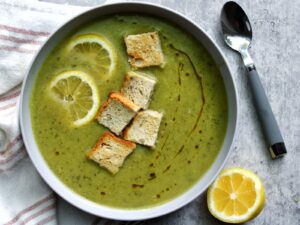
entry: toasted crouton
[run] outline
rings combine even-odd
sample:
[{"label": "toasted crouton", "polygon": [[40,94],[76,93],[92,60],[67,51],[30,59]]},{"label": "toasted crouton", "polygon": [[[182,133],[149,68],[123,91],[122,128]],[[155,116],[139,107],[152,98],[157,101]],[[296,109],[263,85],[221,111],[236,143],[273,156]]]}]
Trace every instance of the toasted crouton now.
[{"label": "toasted crouton", "polygon": [[122,131],[136,114],[139,111],[140,107],[135,104],[127,98],[125,97],[120,93],[118,93],[112,92],[109,96],[108,101],[104,102],[98,113],[97,118],[98,122],[108,128],[113,132],[119,136]]},{"label": "toasted crouton", "polygon": [[144,145],[151,147],[154,147],[155,145],[159,130],[159,129],[163,114],[162,113],[151,110],[146,110],[138,113],[129,127],[125,129],[124,134],[124,139],[138,143]]},{"label": "toasted crouton", "polygon": [[157,32],[148,32],[150,33],[146,33],[134,35],[130,35],[126,37],[125,38],[125,43],[127,48],[127,52],[130,58],[129,57],[129,62],[133,67],[140,68],[151,66],[159,66],[163,64],[164,62],[164,56],[161,47],[159,36]]},{"label": "toasted crouton", "polygon": [[125,81],[121,90],[121,93],[126,97],[139,106],[143,109],[147,109],[149,105],[151,96],[153,92],[153,90],[156,84],[156,80],[148,75],[140,72],[135,72],[131,71],[129,72],[128,72],[125,78]]},{"label": "toasted crouton", "polygon": [[98,163],[100,166],[106,168],[110,173],[115,174],[120,170],[118,169],[122,166],[125,159],[136,147],[136,144],[132,142],[121,139],[109,132],[105,132],[99,139],[93,148],[87,153],[87,157]]}]

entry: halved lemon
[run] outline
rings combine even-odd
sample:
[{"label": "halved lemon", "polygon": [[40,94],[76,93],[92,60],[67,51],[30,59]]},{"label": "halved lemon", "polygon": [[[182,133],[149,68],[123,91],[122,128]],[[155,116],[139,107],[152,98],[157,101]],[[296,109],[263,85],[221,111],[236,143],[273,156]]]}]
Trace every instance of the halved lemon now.
[{"label": "halved lemon", "polygon": [[261,211],[264,205],[265,201],[265,194],[263,185],[258,176],[251,171],[239,168],[224,169],[210,187],[209,186],[207,198],[208,208],[212,215],[218,219],[224,222],[231,223],[243,223],[252,219],[258,215]]},{"label": "halved lemon", "polygon": [[116,52],[112,44],[104,37],[98,34],[84,34],[73,37],[70,41],[67,46],[68,51],[70,55],[72,63],[77,64],[84,67],[88,70],[94,73],[98,74],[103,78],[108,78],[112,73],[115,67],[116,63]]},{"label": "halved lemon", "polygon": [[67,109],[71,116],[72,120],[72,124],[77,127],[86,124],[92,120],[97,112],[100,104],[100,101],[97,88],[93,79],[87,74],[83,72],[79,71],[67,71],[60,74],[54,78],[50,85],[51,92],[56,100],[64,107]]}]

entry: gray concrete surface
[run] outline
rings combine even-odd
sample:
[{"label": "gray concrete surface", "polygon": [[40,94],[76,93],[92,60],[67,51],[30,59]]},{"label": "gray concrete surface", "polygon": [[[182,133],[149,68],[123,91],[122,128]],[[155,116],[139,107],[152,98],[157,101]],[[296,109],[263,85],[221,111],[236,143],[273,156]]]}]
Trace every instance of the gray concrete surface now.
[{"label": "gray concrete surface", "polygon": [[[271,160],[253,107],[245,73],[241,60],[238,55],[230,50],[225,46],[221,37],[219,18],[221,7],[227,1],[221,0],[152,0],[148,2],[160,4],[171,8],[184,14],[206,30],[223,51],[230,65],[237,87],[239,98],[239,126],[237,132],[237,138],[233,146],[233,150],[225,167],[241,167],[249,169],[257,173],[264,183],[266,191],[266,205],[262,213],[256,219],[246,224],[271,225],[300,225],[300,94],[299,90],[300,84],[300,1],[272,0],[237,0],[247,13],[252,23],[254,35],[251,51],[262,81],[286,142],[288,153],[283,159]],[[205,194],[185,207],[171,214],[152,220],[136,223],[127,223],[131,224],[143,224],[152,225],[156,224],[167,225],[176,225],[223,224],[212,217],[209,213],[206,206],[206,198]],[[89,224],[94,223],[82,221],[92,221],[96,224],[104,224],[103,220],[99,220],[72,207],[63,201],[59,201],[59,224]],[[104,3],[106,1],[88,0],[42,0],[57,3],[91,6]],[[127,224],[110,221],[104,221],[108,224]]]}]

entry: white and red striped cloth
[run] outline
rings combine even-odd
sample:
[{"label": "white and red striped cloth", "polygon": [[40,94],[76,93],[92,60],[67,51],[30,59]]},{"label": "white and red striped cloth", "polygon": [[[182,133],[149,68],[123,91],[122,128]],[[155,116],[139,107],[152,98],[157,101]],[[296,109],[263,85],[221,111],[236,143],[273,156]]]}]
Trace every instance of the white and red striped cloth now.
[{"label": "white and red striped cloth", "polygon": [[18,124],[18,101],[20,93],[20,85],[32,58],[39,48],[49,35],[54,30],[72,16],[84,10],[84,7],[78,7],[52,4],[39,2],[36,0],[0,0],[0,128],[1,132],[0,147],[0,224],[9,225],[32,225],[57,224],[56,217],[56,208],[55,195],[52,191],[43,181],[37,173],[26,153],[23,143]]}]

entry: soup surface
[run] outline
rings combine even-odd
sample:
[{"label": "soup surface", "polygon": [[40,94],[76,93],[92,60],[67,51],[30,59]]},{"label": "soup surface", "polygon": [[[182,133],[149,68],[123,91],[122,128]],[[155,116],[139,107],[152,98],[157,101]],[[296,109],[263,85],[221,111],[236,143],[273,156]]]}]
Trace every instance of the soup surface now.
[{"label": "soup surface", "polygon": [[[45,160],[54,173],[70,188],[82,196],[95,202],[114,207],[125,208],[136,208],[147,207],[165,202],[181,194],[195,184],[205,173],[213,163],[222,145],[227,125],[227,105],[226,94],[223,82],[217,67],[211,57],[200,43],[191,36],[179,28],[163,20],[146,16],[130,15],[115,15],[97,20],[83,26],[71,34],[51,52],[45,61],[38,74],[32,94],[30,103],[32,123],[36,141]],[[149,108],[164,113],[157,140],[156,147],[152,149],[138,145],[134,152],[126,159],[123,166],[116,175],[112,175],[97,164],[86,157],[85,153],[91,148],[106,129],[95,120],[84,126],[76,128],[70,126],[70,117],[63,107],[49,95],[49,83],[61,72],[74,69],[86,72],[96,80],[102,104],[106,99],[109,92],[113,90],[119,90],[123,82],[126,72],[130,70],[124,39],[125,35],[142,33],[158,31],[166,62],[164,67],[151,67],[140,70],[154,75],[158,81]],[[102,34],[113,44],[117,54],[117,65],[110,79],[103,79],[102,74],[96,73],[65,54],[65,46],[70,37],[89,33]]]}]

